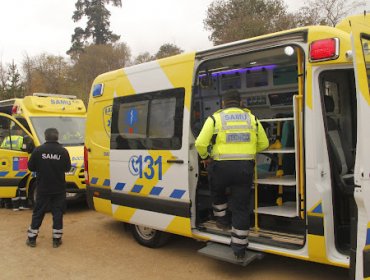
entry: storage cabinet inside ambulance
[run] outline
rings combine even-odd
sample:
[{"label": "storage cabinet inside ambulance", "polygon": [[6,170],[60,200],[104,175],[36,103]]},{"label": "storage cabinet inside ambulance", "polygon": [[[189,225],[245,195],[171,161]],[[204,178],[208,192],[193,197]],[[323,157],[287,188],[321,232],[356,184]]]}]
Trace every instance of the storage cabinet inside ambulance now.
[{"label": "storage cabinet inside ambulance", "polygon": [[[303,82],[302,72],[304,60],[303,50],[297,45],[292,44],[273,48],[259,48],[263,51],[253,51],[205,61],[201,63],[198,69],[193,93],[191,123],[192,131],[195,139],[199,133],[205,120],[213,113],[221,108],[222,96],[229,90],[236,90],[240,92],[243,104],[259,119],[265,130],[270,142],[270,148],[257,155],[255,178],[250,202],[252,206],[250,214],[251,222],[250,236],[251,241],[293,249],[301,248],[304,244],[306,228],[305,224],[304,205],[305,193],[302,174],[303,162],[299,163],[298,158],[303,156],[302,122]],[[221,230],[216,227],[213,216],[210,192],[209,174],[199,161],[199,177],[196,192],[196,226],[199,231],[229,236],[230,232]]]},{"label": "storage cabinet inside ambulance", "polygon": [[10,198],[15,196],[17,187],[22,178],[27,174],[28,153],[26,150],[26,144],[29,144],[33,140],[30,140],[29,136],[14,119],[4,114],[0,113],[0,198]]}]

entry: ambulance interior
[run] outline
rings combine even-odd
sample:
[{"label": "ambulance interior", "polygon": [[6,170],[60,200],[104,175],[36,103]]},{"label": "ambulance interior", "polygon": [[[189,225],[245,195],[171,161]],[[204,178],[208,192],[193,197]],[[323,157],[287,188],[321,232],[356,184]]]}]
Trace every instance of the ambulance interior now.
[{"label": "ambulance interior", "polygon": [[[303,150],[299,150],[298,135],[303,132],[302,122],[298,117],[299,89],[298,78],[300,74],[300,68],[304,69],[304,63],[303,51],[297,46],[290,45],[209,60],[200,64],[193,90],[192,125],[192,131],[195,139],[199,133],[206,118],[221,108],[221,102],[223,94],[230,89],[239,91],[244,105],[258,118],[264,127],[270,142],[270,148],[256,156],[256,172],[251,199],[251,207],[250,216],[251,220],[250,241],[292,249],[304,247],[306,231],[305,204],[305,189],[299,178],[299,168],[304,169],[298,165],[299,152],[304,157]],[[215,234],[230,236],[230,231],[225,231],[216,227],[213,217],[208,175],[199,158],[199,170],[196,194],[196,225],[199,230]],[[339,249],[346,249],[349,242],[350,237],[336,237]],[[348,112],[351,117],[340,120],[344,125],[353,132],[353,112]],[[325,79],[334,75],[327,73],[321,76],[322,90],[322,97],[329,94],[325,83]],[[345,203],[339,203],[337,208],[342,210]],[[354,140],[350,139],[353,152]],[[350,224],[347,221],[342,224],[346,227]],[[346,75],[347,70],[343,70],[342,75]]]}]

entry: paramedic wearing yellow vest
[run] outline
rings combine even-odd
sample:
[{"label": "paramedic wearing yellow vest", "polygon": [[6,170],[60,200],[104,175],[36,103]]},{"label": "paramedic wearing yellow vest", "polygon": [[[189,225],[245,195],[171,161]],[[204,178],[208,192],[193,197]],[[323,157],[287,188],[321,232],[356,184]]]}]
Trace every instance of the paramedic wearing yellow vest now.
[{"label": "paramedic wearing yellow vest", "polygon": [[223,109],[216,112],[207,119],[200,133],[195,142],[195,146],[200,156],[206,164],[212,161],[211,174],[212,179],[211,190],[213,213],[215,217],[217,226],[224,229],[230,226],[229,218],[227,214],[228,204],[228,200],[226,194],[226,188],[230,187],[231,195],[230,199],[232,216],[231,247],[237,260],[242,261],[245,257],[245,251],[248,244],[248,237],[250,225],[250,201],[253,178],[255,159],[255,155],[268,147],[269,142],[263,127],[254,115],[247,109],[241,109],[241,102],[239,93],[236,91],[230,91],[224,94],[222,105]]},{"label": "paramedic wearing yellow vest", "polygon": [[17,150],[21,150],[23,145],[23,137],[19,135],[13,135],[11,136],[7,136],[3,141],[1,145],[1,148],[8,149]]}]

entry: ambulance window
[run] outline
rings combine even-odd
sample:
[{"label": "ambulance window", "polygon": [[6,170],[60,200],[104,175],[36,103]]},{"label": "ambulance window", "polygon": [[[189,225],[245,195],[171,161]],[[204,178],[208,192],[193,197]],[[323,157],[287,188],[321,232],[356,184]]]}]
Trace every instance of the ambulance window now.
[{"label": "ambulance window", "polygon": [[367,35],[364,34],[361,39],[363,51],[363,55],[364,57],[368,82],[369,91],[370,93],[370,39],[369,35],[365,34]]},{"label": "ambulance window", "polygon": [[25,135],[24,131],[14,122],[4,117],[0,117],[0,148],[2,149],[13,150],[18,150],[18,151],[22,150],[24,137]]},{"label": "ambulance window", "polygon": [[29,132],[30,132],[30,128],[26,119],[24,118],[16,118],[18,122],[22,124],[28,131]]},{"label": "ambulance window", "polygon": [[334,109],[332,113],[336,114],[336,115],[340,114],[340,109],[341,107],[339,95],[338,84],[334,82],[329,81],[325,81],[324,84],[325,91],[325,95],[331,96],[334,102]]},{"label": "ambulance window", "polygon": [[149,138],[170,138],[174,136],[175,118],[176,98],[170,98],[166,99],[162,99],[154,100],[151,102],[149,126]]},{"label": "ambulance window", "polygon": [[111,149],[131,149],[154,150],[162,149],[173,150],[180,149],[182,144],[182,133],[184,98],[185,91],[184,88],[173,89],[121,97],[115,98],[113,104],[111,136]]},{"label": "ambulance window", "polygon": [[137,102],[127,103],[120,104],[119,113],[119,120],[122,120],[118,124],[118,129],[120,134],[125,136],[127,138],[133,138],[131,139],[140,138],[146,138],[147,124],[148,107],[149,101],[141,101]]}]

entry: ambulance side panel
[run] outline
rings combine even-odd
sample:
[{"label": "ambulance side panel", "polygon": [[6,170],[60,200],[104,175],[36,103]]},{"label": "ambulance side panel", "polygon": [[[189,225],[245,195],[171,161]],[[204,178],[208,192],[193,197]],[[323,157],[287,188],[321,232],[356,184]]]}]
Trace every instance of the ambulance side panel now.
[{"label": "ambulance side panel", "polygon": [[99,212],[112,215],[110,180],[109,164],[110,132],[113,96],[115,93],[117,81],[122,78],[122,71],[116,71],[109,74],[99,76],[94,82],[93,88],[97,85],[102,86],[102,95],[97,97],[90,97],[86,126],[86,133],[85,146],[88,152],[89,174],[89,185],[87,185],[87,197],[89,206]]}]

